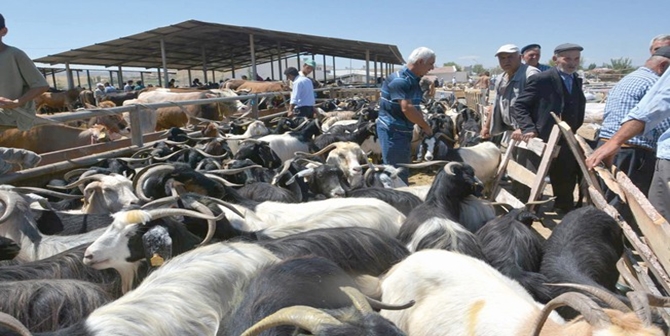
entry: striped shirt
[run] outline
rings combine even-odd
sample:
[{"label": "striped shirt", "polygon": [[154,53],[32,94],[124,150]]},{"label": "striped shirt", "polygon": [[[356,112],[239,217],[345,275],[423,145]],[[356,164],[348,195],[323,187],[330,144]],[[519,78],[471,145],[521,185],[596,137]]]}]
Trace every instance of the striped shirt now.
[{"label": "striped shirt", "polygon": [[658,139],[658,143],[657,158],[661,159],[670,160],[670,71],[665,71],[664,75],[650,88],[648,93],[630,112],[624,119],[623,122],[633,119],[645,122],[645,129],[643,134],[651,134],[651,136]]},{"label": "striped shirt", "polygon": [[[648,91],[657,81],[659,76],[650,69],[646,67],[640,67],[635,71],[626,76],[610,90],[605,107],[604,115],[604,119],[600,133],[600,137],[610,139],[619,129],[622,121],[631,110],[634,107],[639,103]],[[644,135],[640,134],[626,142],[630,145],[639,146],[653,150],[656,148],[656,143],[660,134],[654,135],[656,133],[652,132]]]},{"label": "striped shirt", "polygon": [[419,112],[423,94],[419,85],[420,78],[410,71],[407,67],[403,67],[401,70],[389,75],[387,79],[383,82],[381,90],[379,118],[386,124],[409,130],[413,129],[414,124],[406,118],[401,109],[400,100],[409,100]]}]

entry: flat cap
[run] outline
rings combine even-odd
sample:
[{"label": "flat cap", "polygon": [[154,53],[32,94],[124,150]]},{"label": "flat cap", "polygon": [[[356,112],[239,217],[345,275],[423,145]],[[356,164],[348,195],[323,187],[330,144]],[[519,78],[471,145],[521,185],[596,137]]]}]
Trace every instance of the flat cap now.
[{"label": "flat cap", "polygon": [[497,57],[499,54],[504,53],[519,53],[519,50],[517,46],[513,44],[507,44],[502,46],[497,50],[497,51],[495,55]]},{"label": "flat cap", "polygon": [[670,58],[670,46],[666,46],[658,49],[654,52],[653,56],[661,56],[666,58]]},{"label": "flat cap", "polygon": [[541,46],[538,44],[531,44],[524,46],[521,50],[521,54],[525,53],[527,50],[536,48],[541,49]]},{"label": "flat cap", "polygon": [[554,51],[554,54],[557,54],[565,51],[576,50],[581,51],[584,49],[580,45],[572,43],[565,43],[556,47]]}]

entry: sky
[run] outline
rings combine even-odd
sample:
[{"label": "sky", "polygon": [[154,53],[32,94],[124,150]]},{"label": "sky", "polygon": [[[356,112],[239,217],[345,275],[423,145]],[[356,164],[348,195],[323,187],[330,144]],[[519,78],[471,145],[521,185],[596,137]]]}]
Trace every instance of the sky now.
[{"label": "sky", "polygon": [[[591,63],[601,64],[620,57],[630,57],[635,65],[642,65],[649,56],[649,41],[658,34],[670,34],[670,22],[667,17],[670,7],[669,0],[630,1],[614,0],[565,0],[553,2],[510,0],[428,1],[366,0],[292,1],[219,0],[215,1],[139,0],[120,2],[60,0],[56,2],[36,1],[0,0],[0,11],[5,17],[9,32],[2,42],[20,48],[33,59],[126,36],[192,19],[209,22],[397,45],[405,60],[414,48],[424,46],[433,49],[437,54],[436,66],[452,61],[462,65],[483,64],[486,68],[497,65],[495,51],[503,44],[512,43],[522,47],[527,44],[538,43],[544,48],[541,62],[547,63],[555,46],[567,42],[578,43],[584,47],[585,66]],[[338,68],[348,66],[349,61],[337,58]],[[354,69],[363,65],[361,61],[353,61]]]}]

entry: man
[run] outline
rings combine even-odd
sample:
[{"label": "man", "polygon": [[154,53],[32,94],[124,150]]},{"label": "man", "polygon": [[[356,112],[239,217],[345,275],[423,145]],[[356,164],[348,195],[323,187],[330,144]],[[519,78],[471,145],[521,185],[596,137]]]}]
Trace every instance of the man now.
[{"label": "man", "polygon": [[455,76],[456,75],[454,75],[451,80],[452,84],[453,87],[457,86],[456,85],[456,81],[457,83]]},{"label": "man", "polygon": [[[546,142],[555,123],[549,112],[554,112],[576,132],[583,122],[586,102],[582,87],[582,81],[575,73],[578,67],[583,48],[577,44],[567,43],[555,47],[553,59],[557,67],[534,75],[529,78],[524,90],[518,97],[511,113],[512,117],[519,127],[512,133],[512,138],[521,141],[527,141],[534,137],[539,137]],[[549,174],[555,198],[554,209],[559,215],[574,209],[574,201],[573,192],[578,181],[581,177],[577,162],[564,139],[559,140],[560,149],[558,157],[554,159],[549,170]],[[528,159],[529,155],[524,160],[527,168],[533,168],[537,171],[536,163]]]},{"label": "man", "polygon": [[490,72],[488,71],[484,71],[486,72],[480,73],[480,76],[475,84],[475,89],[480,89],[482,97],[482,99],[481,104],[485,106],[488,105],[489,92],[489,88],[491,84],[490,76]]},{"label": "man", "polygon": [[[400,163],[409,163],[411,159],[411,142],[414,125],[417,124],[427,136],[432,135],[432,130],[424,118],[419,106],[422,99],[422,91],[420,85],[420,78],[433,69],[436,56],[432,50],[424,47],[419,47],[410,54],[407,65],[400,70],[389,75],[382,84],[379,115],[376,122],[377,132],[381,146],[384,163],[395,166]],[[404,168],[398,176],[407,184],[409,175]]]},{"label": "man", "polygon": [[547,65],[539,63],[541,55],[541,46],[538,44],[531,44],[526,46],[521,49],[521,54],[523,55],[523,59],[525,63],[532,66],[537,68],[541,71],[545,71],[550,69],[551,67]]},{"label": "man", "polygon": [[96,88],[94,91],[94,96],[96,104],[96,106],[99,106],[100,102],[101,102],[105,95],[105,87],[102,83],[98,83],[96,84]]},{"label": "man", "polygon": [[[643,66],[626,76],[609,91],[604,113],[604,119],[600,133],[599,147],[603,145],[610,140],[619,129],[622,121],[628,114],[640,101],[666,70],[670,64],[670,46],[660,48],[647,60]],[[662,133],[661,129],[667,129],[670,125],[661,123],[656,129],[646,135],[639,134],[622,143],[622,147],[614,158],[614,163],[618,169],[628,175],[632,181],[645,195],[648,193],[656,161],[655,155],[658,138]],[[603,186],[606,192],[606,196],[610,203],[617,207],[627,221],[631,224],[633,219],[625,207],[619,207],[620,202],[616,195]]]},{"label": "man", "polygon": [[132,92],[134,88],[133,83],[134,83],[133,80],[128,80],[126,84],[123,89],[125,93],[126,92]]},{"label": "man", "polygon": [[137,91],[144,89],[146,87],[142,84],[144,83],[140,80],[141,81],[137,81],[135,87],[134,85],[134,90]]},{"label": "man", "polygon": [[110,82],[105,82],[104,87],[105,85],[105,94],[115,93],[117,92],[116,88],[109,83]]},{"label": "man", "polygon": [[303,76],[299,74],[296,68],[292,67],[288,68],[285,72],[285,74],[290,81],[293,81],[293,84],[288,112],[287,116],[291,117],[295,114],[296,116],[301,117],[314,118],[314,110],[313,106],[315,105],[314,88],[312,80],[307,77],[314,69],[316,65],[313,60],[305,60],[302,69]]},{"label": "man", "polygon": [[168,83],[168,88],[174,88],[176,87],[175,80],[173,77]]},{"label": "man", "polygon": [[666,127],[662,130],[662,135],[658,138],[657,147],[657,161],[648,196],[650,202],[666,220],[670,219],[670,129],[669,125],[670,107],[670,71],[666,71],[663,75],[649,90],[642,100],[628,114],[622,122],[621,128],[602,146],[597,149],[586,161],[586,165],[590,169],[604,160],[609,164],[625,142],[640,133],[646,135],[657,131],[660,124],[664,123]]},{"label": "man", "polygon": [[[507,131],[514,131],[515,127],[510,111],[514,109],[514,104],[526,85],[527,78],[540,72],[537,68],[521,63],[521,56],[518,47],[512,44],[507,44],[500,47],[495,55],[503,72],[495,86],[496,96],[493,108],[490,111],[482,128],[481,137],[485,139],[490,137],[491,135],[495,136]],[[488,79],[486,83],[482,83],[488,90]]]},{"label": "man", "polygon": [[37,97],[48,90],[49,86],[45,79],[28,56],[21,50],[15,47],[4,44],[2,38],[8,34],[8,29],[5,24],[4,16],[0,15],[0,130],[10,128],[18,128],[21,130],[29,130],[33,125],[36,113],[35,104],[33,99]]},{"label": "man", "polygon": [[660,48],[666,46],[670,46],[670,34],[662,34],[653,38],[650,43],[650,54],[652,55]]}]

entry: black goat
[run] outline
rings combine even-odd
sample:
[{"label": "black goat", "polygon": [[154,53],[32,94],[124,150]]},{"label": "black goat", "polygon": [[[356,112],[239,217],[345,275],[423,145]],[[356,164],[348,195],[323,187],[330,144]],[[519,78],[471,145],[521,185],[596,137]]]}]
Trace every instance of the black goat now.
[{"label": "black goat", "polygon": [[[616,291],[616,284],[619,274],[615,265],[623,252],[622,230],[614,219],[604,212],[590,206],[570,211],[555,228],[545,244],[545,250],[541,265],[540,272],[548,279],[549,283],[573,283],[597,287],[612,292]],[[568,319],[577,315],[573,309],[558,309],[559,313]],[[571,289],[560,287],[552,287],[552,296],[556,297]]]},{"label": "black goat", "polygon": [[[364,296],[357,291],[353,280],[335,264],[326,259],[317,257],[291,259],[265,268],[251,281],[245,296],[232,317],[226,335],[257,335],[261,333],[275,335],[293,335],[303,329],[314,335],[405,335],[393,323],[374,313]],[[312,320],[314,316],[320,316],[322,320],[316,323],[305,323],[296,325],[281,315],[290,311],[296,316],[304,316],[305,320]],[[254,326],[253,331],[243,332]],[[346,294],[340,288],[348,288]]]},{"label": "black goat", "polygon": [[104,288],[97,284],[77,280],[47,279],[45,280],[31,280],[0,282],[0,295],[3,299],[0,303],[0,311],[16,317],[20,321],[32,332],[49,332],[68,327],[86,318],[92,311],[109,302],[113,299]]},{"label": "black goat", "polygon": [[113,219],[109,214],[79,214],[53,210],[34,212],[40,216],[36,220],[36,226],[41,233],[48,235],[76,235],[102,228],[107,226],[112,223]]},{"label": "black goat", "polygon": [[282,165],[282,161],[273,150],[272,150],[267,142],[257,141],[243,141],[238,151],[233,158],[235,160],[240,160],[249,159],[255,163],[269,169],[276,169]]},{"label": "black goat", "polygon": [[375,135],[375,131],[372,129],[376,127],[374,123],[368,122],[369,123],[358,124],[353,132],[349,133],[334,133],[330,132],[319,135],[313,141],[310,149],[314,152],[319,151],[332,143],[340,141],[345,142],[354,142],[360,145],[368,138]]},{"label": "black goat", "polygon": [[137,177],[133,182],[136,193],[141,200],[148,202],[152,198],[156,199],[171,195],[165,190],[169,180],[173,180],[182,183],[186,191],[193,192],[218,198],[222,197],[225,193],[221,184],[194,170],[188,164],[180,163],[173,163],[147,167],[138,173]]},{"label": "black goat", "polygon": [[481,134],[481,119],[475,111],[467,107],[462,109],[458,115],[456,120],[455,127],[456,133],[459,134],[459,143],[460,147],[466,147],[473,146],[481,142],[480,132]]},{"label": "black goat", "polygon": [[20,251],[20,247],[17,243],[10,239],[0,236],[0,260],[12,260],[17,256]]},{"label": "black goat", "polygon": [[407,216],[413,209],[424,202],[418,197],[410,193],[392,189],[386,188],[370,187],[372,188],[363,188],[347,191],[347,197],[370,197],[379,199],[393,206],[405,215]]},{"label": "black goat", "polygon": [[531,227],[533,220],[539,220],[534,214],[523,209],[514,209],[508,213],[490,221],[480,229],[476,233],[486,260],[495,268],[503,274],[517,281],[539,301],[548,302],[551,298],[551,294],[544,284],[548,281],[543,275],[539,273],[542,259],[545,239],[535,230]]},{"label": "black goat", "polygon": [[254,182],[256,183],[247,184],[238,190],[239,194],[243,197],[259,202],[270,201],[286,203],[299,203],[302,198],[302,194],[297,195],[290,190],[275,186],[266,182]]}]

